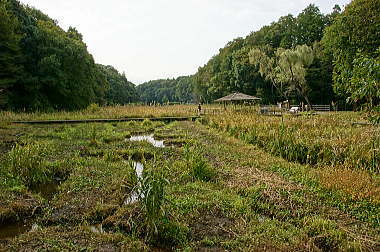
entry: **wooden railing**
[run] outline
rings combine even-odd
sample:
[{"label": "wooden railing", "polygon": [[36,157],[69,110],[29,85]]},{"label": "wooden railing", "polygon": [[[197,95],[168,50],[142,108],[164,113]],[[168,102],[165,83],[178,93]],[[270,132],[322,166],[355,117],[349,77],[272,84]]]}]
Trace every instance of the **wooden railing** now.
[{"label": "wooden railing", "polygon": [[331,111],[331,109],[330,105],[312,105],[312,110],[317,111]]}]

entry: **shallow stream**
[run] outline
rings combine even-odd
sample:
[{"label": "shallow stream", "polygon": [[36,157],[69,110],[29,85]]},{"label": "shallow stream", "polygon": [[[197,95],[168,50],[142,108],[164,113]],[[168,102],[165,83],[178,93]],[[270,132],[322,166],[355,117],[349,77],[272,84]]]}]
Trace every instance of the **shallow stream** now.
[{"label": "shallow stream", "polygon": [[[132,141],[146,141],[152,144],[154,147],[163,148],[165,147],[164,142],[164,140],[159,141],[159,140],[154,139],[153,134],[149,135],[132,136],[129,140]],[[137,188],[141,187],[140,183],[140,179],[142,179],[143,172],[144,168],[144,166],[141,162],[137,162],[140,160],[135,160],[133,163],[133,168],[134,168],[139,181],[137,187]],[[140,193],[138,189],[135,189],[137,190],[132,191],[129,197],[125,199],[124,204],[126,205],[134,203],[138,201],[138,198]]]}]

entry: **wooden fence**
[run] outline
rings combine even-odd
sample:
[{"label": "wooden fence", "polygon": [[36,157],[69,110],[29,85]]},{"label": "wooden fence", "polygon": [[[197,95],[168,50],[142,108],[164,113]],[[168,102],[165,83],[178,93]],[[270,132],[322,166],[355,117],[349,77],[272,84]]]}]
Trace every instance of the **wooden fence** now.
[{"label": "wooden fence", "polygon": [[331,111],[331,109],[330,105],[312,105],[312,110],[317,111],[327,111],[325,112]]}]

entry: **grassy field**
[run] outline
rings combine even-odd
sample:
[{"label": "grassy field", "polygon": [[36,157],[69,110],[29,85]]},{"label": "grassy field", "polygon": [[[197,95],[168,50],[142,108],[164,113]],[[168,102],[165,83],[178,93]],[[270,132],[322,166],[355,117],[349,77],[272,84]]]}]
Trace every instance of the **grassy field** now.
[{"label": "grassy field", "polygon": [[26,113],[17,113],[9,111],[0,111],[0,118],[5,121],[17,121],[40,120],[69,120],[92,119],[99,119],[105,118],[109,119],[130,118],[153,117],[178,116],[192,116],[196,113],[197,107],[196,105],[183,105],[161,106],[126,105],[124,106],[100,107],[96,104],[92,104],[87,109],[73,112],[64,111],[47,113],[42,112]]},{"label": "grassy field", "polygon": [[[110,108],[93,107],[81,112],[44,114],[19,114],[3,112],[0,127],[0,233],[11,230],[12,225],[26,227],[16,236],[0,237],[0,250],[20,251],[43,250],[149,251],[153,250],[204,251],[309,251],[356,250],[375,251],[380,249],[379,127],[351,125],[351,121],[364,121],[364,117],[357,113],[338,113],[279,117],[261,116],[251,112],[226,111],[222,114],[207,115],[196,122],[176,122],[168,124],[146,120],[142,122],[94,123],[71,125],[16,125],[9,122],[15,120],[48,119],[73,119],[170,116],[175,115],[194,115],[195,107],[185,106],[149,107],[129,106]],[[155,147],[146,141],[129,141],[130,137],[137,135],[153,135],[155,139],[164,141],[165,148]],[[145,167],[140,177],[135,171],[136,161]],[[129,201],[134,195],[136,200]]]}]

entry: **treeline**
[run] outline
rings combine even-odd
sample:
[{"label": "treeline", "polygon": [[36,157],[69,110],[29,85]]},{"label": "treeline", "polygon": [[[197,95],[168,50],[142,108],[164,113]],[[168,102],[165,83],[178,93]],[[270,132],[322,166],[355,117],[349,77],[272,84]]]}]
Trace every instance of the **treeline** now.
[{"label": "treeline", "polygon": [[139,94],[141,101],[145,103],[156,103],[179,102],[185,103],[190,102],[194,102],[195,98],[193,94],[193,76],[182,76],[175,79],[167,79],[153,80],[142,84],[136,87]]},{"label": "treeline", "polygon": [[315,104],[328,104],[332,102],[338,103],[342,107],[348,104],[356,106],[361,105],[372,107],[379,104],[380,92],[379,80],[380,10],[380,0],[353,0],[342,13],[338,4],[334,7],[332,13],[325,15],[314,5],[310,5],[296,17],[289,15],[281,17],[278,21],[263,27],[259,31],[253,32],[245,38],[238,38],[230,42],[204,66],[199,68],[194,77],[194,91],[197,97],[203,101],[208,102],[233,92],[238,91],[262,97],[264,103],[272,103],[288,99],[293,102],[302,101]]},{"label": "treeline", "polygon": [[81,34],[75,28],[71,27],[66,31],[58,26],[57,22],[38,10],[21,4],[16,0],[0,0],[0,104],[0,108],[18,110],[72,110],[84,108],[92,103],[105,104],[125,103],[136,101],[138,97],[134,85],[127,81],[126,77],[109,66],[96,65],[93,58],[88,51]]},{"label": "treeline", "polygon": [[297,16],[287,15],[244,38],[238,38],[230,42],[223,48],[193,75],[170,79],[149,81],[136,87],[122,74],[112,67],[96,64],[85,43],[82,36],[76,29],[71,27],[66,31],[58,26],[57,22],[38,10],[21,4],[16,0],[0,0],[0,109],[25,110],[72,110],[84,108],[93,102],[101,105],[112,104],[124,104],[132,102],[210,102],[232,92],[241,92],[261,97],[263,103],[273,103],[286,100],[297,103],[302,101],[313,104],[328,104],[333,102],[341,108],[349,106],[373,108],[380,104],[380,0],[354,0],[342,11],[337,4],[331,13],[324,16],[316,5],[310,5]]}]

